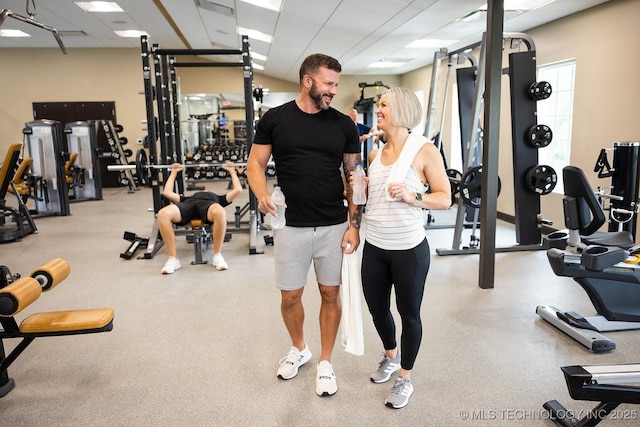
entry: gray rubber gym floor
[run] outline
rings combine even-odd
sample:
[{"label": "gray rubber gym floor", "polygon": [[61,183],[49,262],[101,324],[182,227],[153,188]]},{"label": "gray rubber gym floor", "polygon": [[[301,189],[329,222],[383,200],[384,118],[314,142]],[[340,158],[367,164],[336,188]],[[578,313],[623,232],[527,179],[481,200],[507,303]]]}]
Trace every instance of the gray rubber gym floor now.
[{"label": "gray rubber gym floor", "polygon": [[[335,396],[320,399],[314,392],[315,365],[319,348],[318,312],[319,298],[312,272],[304,297],[306,308],[306,338],[314,357],[292,381],[276,379],[278,362],[291,346],[280,316],[279,293],[274,287],[272,246],[264,246],[263,230],[258,237],[259,255],[249,255],[249,233],[235,233],[223,250],[230,270],[218,272],[210,265],[191,265],[194,247],[179,235],[178,250],[183,269],[165,277],[159,273],[167,257],[164,248],[151,260],[122,260],[119,256],[130,244],[122,238],[125,230],[148,238],[153,221],[151,189],[144,188],[130,195],[125,188],[105,188],[103,200],[71,203],[71,216],[36,218],[39,232],[18,242],[0,245],[0,263],[25,276],[51,258],[62,257],[71,263],[71,277],[20,313],[19,320],[34,312],[111,306],[115,310],[114,331],[100,334],[38,338],[8,370],[17,387],[0,401],[0,423],[4,426],[365,426],[373,425],[402,426],[554,425],[541,405],[555,398],[576,414],[583,414],[596,404],[571,400],[559,367],[577,364],[638,363],[640,331],[609,333],[618,348],[607,354],[594,354],[537,317],[536,305],[547,304],[588,315],[595,314],[590,301],[576,282],[553,275],[543,251],[497,253],[495,289],[485,290],[478,287],[478,255],[436,256],[435,248],[451,248],[453,229],[426,230],[433,254],[423,305],[424,340],[412,376],[415,391],[407,408],[392,411],[382,404],[391,384],[372,384],[368,376],[377,366],[382,349],[367,312],[363,312],[365,356],[348,355],[337,342],[333,359],[339,390]],[[604,425],[638,425],[638,407],[623,404]],[[516,243],[512,225],[500,222],[496,243],[503,246]],[[454,223],[455,211],[435,212],[437,224]],[[207,183],[207,189],[224,192],[227,183]],[[248,193],[227,209],[232,220],[234,206],[244,206]],[[18,341],[7,341],[7,354]],[[464,231],[463,242],[468,244],[470,231]]]}]

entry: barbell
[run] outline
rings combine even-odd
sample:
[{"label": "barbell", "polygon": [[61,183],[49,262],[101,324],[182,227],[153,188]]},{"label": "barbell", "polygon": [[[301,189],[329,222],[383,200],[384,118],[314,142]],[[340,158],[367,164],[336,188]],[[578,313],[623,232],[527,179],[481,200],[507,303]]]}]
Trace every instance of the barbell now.
[{"label": "barbell", "polygon": [[[129,170],[135,170],[138,181],[140,185],[149,185],[151,181],[150,171],[153,169],[171,169],[173,165],[153,164],[149,164],[147,155],[145,150],[139,149],[136,154],[135,163],[129,164],[117,164],[107,165],[107,170],[119,172]],[[205,168],[222,167],[226,163],[222,163],[189,163],[181,164],[182,167],[187,168]],[[246,168],[247,162],[233,162],[235,168]],[[272,161],[267,164],[272,167],[275,165]]]},{"label": "barbell", "polygon": [[[136,159],[134,164],[119,164],[107,165],[107,171],[115,171],[136,170],[136,172],[145,172],[151,169],[171,169],[173,165],[153,164],[149,164],[147,154],[143,149],[139,149],[136,154]],[[224,163],[188,163],[180,165],[186,168],[207,167],[221,167],[225,165]],[[240,163],[234,162],[234,166],[246,166],[246,162]]]}]

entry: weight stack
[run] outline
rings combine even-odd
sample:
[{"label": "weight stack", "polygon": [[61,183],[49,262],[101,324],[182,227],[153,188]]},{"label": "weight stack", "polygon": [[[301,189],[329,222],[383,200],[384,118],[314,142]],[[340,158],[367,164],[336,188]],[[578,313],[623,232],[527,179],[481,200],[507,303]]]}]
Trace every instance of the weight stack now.
[{"label": "weight stack", "polygon": [[101,173],[99,161],[97,153],[97,134],[95,124],[89,121],[76,121],[65,125],[64,132],[66,136],[67,144],[67,151],[70,153],[74,152],[78,153],[77,165],[85,170],[84,185],[73,189],[75,200],[102,200],[102,190]]},{"label": "weight stack", "polygon": [[[633,212],[635,211],[638,200],[638,191],[640,183],[640,164],[639,160],[640,146],[640,142],[614,142],[613,161],[612,167],[614,171],[611,180],[611,195],[620,196],[623,200],[610,199],[610,207],[613,209],[622,209]],[[621,230],[631,232],[635,242],[636,232],[636,221],[635,214],[629,221],[623,222],[629,217],[626,215],[621,215],[614,217],[615,214],[610,211],[608,231],[617,231]],[[617,218],[622,221],[614,219]]]},{"label": "weight stack", "polygon": [[537,101],[532,98],[529,93],[529,88],[536,80],[536,51],[527,51],[509,54],[509,67],[511,106],[512,140],[513,148],[513,165],[516,239],[520,245],[536,245],[541,243],[541,230],[538,223],[538,216],[540,212],[540,202],[539,195],[527,188],[525,180],[528,171],[538,164],[538,155],[537,148],[527,142],[526,136],[529,129],[537,123]]},{"label": "weight stack", "polygon": [[54,215],[65,216],[70,215],[68,188],[66,181],[62,153],[67,151],[62,126],[59,121],[42,119],[26,123],[22,133],[26,136],[29,155],[33,160],[31,171],[33,175],[41,178],[44,184],[39,189],[47,194],[36,194],[37,197],[34,202],[36,212],[33,216],[45,216]]}]

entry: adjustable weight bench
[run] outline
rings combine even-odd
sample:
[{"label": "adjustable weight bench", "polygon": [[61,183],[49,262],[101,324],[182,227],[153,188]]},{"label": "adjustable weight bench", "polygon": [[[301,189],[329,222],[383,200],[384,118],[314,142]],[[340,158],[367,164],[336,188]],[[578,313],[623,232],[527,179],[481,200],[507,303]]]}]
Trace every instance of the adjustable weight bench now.
[{"label": "adjustable weight bench", "polygon": [[583,287],[599,315],[588,317],[584,317],[572,311],[563,311],[551,306],[538,306],[535,311],[540,317],[585,346],[595,352],[603,352],[615,349],[615,343],[601,334],[601,332],[640,329],[640,264],[627,263],[630,254],[637,250],[631,234],[625,231],[617,232],[603,232],[597,231],[606,221],[604,213],[582,170],[568,165],[563,170],[565,196],[563,200],[565,224],[569,230],[568,238],[564,238],[563,246],[552,240],[549,245],[558,245],[547,250],[547,257],[556,276],[571,277]]},{"label": "adjustable weight bench", "polygon": [[[581,417],[576,417],[576,412],[568,410],[555,399],[547,402],[542,406],[548,410],[553,420],[558,424],[569,427],[595,426],[605,419],[608,415],[622,403],[635,404],[640,404],[640,364],[623,364],[617,365],[582,366],[566,366],[561,368],[571,397],[576,400],[583,400],[600,402],[595,408],[588,411]],[[633,419],[638,420],[638,413],[634,411],[621,411],[617,419]]]},{"label": "adjustable weight bench", "polygon": [[[0,333],[0,398],[9,393],[15,387],[15,381],[8,376],[8,368],[27,347],[38,337],[76,335],[111,331],[113,327],[114,309],[107,308],[86,309],[35,313],[28,316],[18,324],[15,316],[39,298],[42,292],[51,290],[69,275],[70,267],[66,260],[59,259],[53,259],[34,271],[27,277],[20,277],[0,290],[0,324],[3,329]],[[22,339],[9,354],[5,355],[4,341],[13,338]]]}]

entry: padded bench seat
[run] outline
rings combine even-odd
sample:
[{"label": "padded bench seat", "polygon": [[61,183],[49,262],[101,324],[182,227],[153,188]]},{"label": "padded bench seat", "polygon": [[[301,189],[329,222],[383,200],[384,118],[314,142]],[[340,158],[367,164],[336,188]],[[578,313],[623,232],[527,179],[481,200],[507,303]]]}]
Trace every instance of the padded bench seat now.
[{"label": "padded bench seat", "polygon": [[[4,396],[14,388],[16,382],[8,376],[8,368],[29,345],[38,337],[62,336],[106,332],[113,330],[114,309],[108,308],[95,308],[32,313],[18,324],[16,316],[38,299],[42,293],[53,289],[69,275],[70,269],[68,262],[60,258],[55,258],[32,272],[30,276],[20,277],[0,289],[0,351],[0,398]],[[6,357],[4,342],[8,339],[21,339]]]},{"label": "padded bench seat", "polygon": [[98,308],[94,309],[88,309],[37,313],[29,316],[21,322],[19,329],[20,333],[26,335],[46,335],[51,334],[55,335],[87,333],[112,330],[114,314],[114,310],[109,308]]}]

